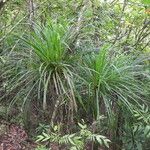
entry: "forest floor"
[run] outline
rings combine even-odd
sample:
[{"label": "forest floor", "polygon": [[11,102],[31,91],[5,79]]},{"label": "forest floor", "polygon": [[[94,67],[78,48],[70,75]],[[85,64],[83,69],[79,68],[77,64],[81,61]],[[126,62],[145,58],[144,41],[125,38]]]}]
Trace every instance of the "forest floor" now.
[{"label": "forest floor", "polygon": [[28,136],[24,129],[20,125],[14,124],[10,124],[4,120],[2,118],[0,121],[0,150],[34,150],[37,146],[37,144],[31,140],[29,140]]}]

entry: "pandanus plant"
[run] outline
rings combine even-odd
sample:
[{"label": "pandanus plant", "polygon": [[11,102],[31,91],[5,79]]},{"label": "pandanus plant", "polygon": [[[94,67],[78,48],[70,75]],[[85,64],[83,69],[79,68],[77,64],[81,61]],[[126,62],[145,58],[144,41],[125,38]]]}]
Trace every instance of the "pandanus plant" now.
[{"label": "pandanus plant", "polygon": [[[111,55],[111,47],[108,45],[106,45],[102,47],[98,53],[93,53],[84,57],[85,63],[86,68],[88,68],[87,74],[85,75],[84,76],[88,83],[89,87],[87,91],[89,91],[89,99],[87,102],[87,110],[88,110],[92,111],[95,118],[96,119],[98,119],[100,115],[104,114],[109,116],[110,120],[114,119],[113,114],[118,111],[118,107],[124,107],[130,111],[132,114],[132,106],[134,105],[135,106],[140,104],[146,102],[147,92],[146,92],[148,89],[145,89],[143,79],[149,81],[149,73],[146,69],[145,61],[149,59],[150,57],[146,56],[143,57],[139,56],[137,57],[129,54],[129,55],[123,53],[119,54]],[[143,93],[144,88],[146,91],[144,92]]]},{"label": "pandanus plant", "polygon": [[[27,35],[21,38],[23,50],[17,50],[13,52],[9,55],[8,60],[3,67],[3,71],[2,76],[6,77],[8,82],[7,87],[7,96],[15,91],[15,95],[11,101],[11,105],[15,103],[16,101],[21,99],[22,105],[23,107],[27,103],[31,102],[32,99],[36,99],[42,102],[43,108],[45,111],[48,105],[50,105],[53,112],[51,116],[52,122],[55,117],[59,105],[67,105],[71,114],[73,115],[74,110],[77,110],[77,106],[75,98],[75,87],[74,83],[75,77],[74,77],[76,73],[74,68],[74,64],[73,57],[70,52],[69,46],[67,44],[68,34],[68,27],[54,22],[50,22],[43,26],[37,26],[31,35]],[[22,98],[19,97],[22,95]]]}]

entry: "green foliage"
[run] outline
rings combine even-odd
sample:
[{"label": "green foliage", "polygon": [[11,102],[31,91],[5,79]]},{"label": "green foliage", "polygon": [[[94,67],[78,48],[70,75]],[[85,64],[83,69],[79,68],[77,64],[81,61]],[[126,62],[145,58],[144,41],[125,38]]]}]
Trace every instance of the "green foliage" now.
[{"label": "green foliage", "polygon": [[80,131],[76,133],[63,135],[63,136],[60,134],[57,126],[54,126],[53,128],[55,132],[50,132],[52,133],[48,134],[44,132],[40,135],[37,136],[37,142],[43,142],[48,141],[52,142],[61,144],[59,145],[65,144],[65,145],[70,147],[70,150],[79,150],[84,149],[86,143],[90,141],[91,142],[96,142],[100,145],[103,145],[109,148],[109,146],[110,140],[108,139],[104,136],[97,134],[92,133],[87,127],[87,125],[85,124],[78,123],[78,125],[80,129]]},{"label": "green foliage", "polygon": [[150,118],[149,111],[150,113],[149,107],[143,104],[144,105],[140,105],[140,109],[136,109],[132,111],[134,111],[134,116],[138,122],[140,122],[146,124],[150,124]]},{"label": "green foliage", "polygon": [[39,123],[39,125],[36,129],[36,131],[39,135],[40,134],[43,132],[47,132],[48,131],[50,126],[48,125],[44,125],[46,124]]},{"label": "green foliage", "polygon": [[[113,103],[121,104],[133,113],[132,106],[133,105],[135,104],[140,105],[139,102],[144,101],[145,98],[146,100],[147,94],[142,92],[142,90],[144,87],[143,83],[139,80],[139,77],[143,78],[143,74],[149,74],[142,68],[146,68],[145,67],[144,61],[148,58],[145,58],[148,56],[138,56],[138,58],[132,55],[126,55],[125,53],[119,54],[115,54],[111,56],[109,55],[114,51],[110,50],[109,50],[108,46],[103,46],[100,50],[99,54],[92,54],[88,55],[84,58],[86,63],[89,70],[86,75],[87,76],[84,75],[85,79],[90,84],[89,91],[91,94],[90,102],[88,107],[95,106],[94,111],[96,113],[97,119],[101,112],[100,108],[103,102],[105,108],[101,108],[104,110],[105,109],[110,119],[112,118],[112,107]],[[143,97],[141,100],[141,96]]]},{"label": "green foliage", "polygon": [[150,1],[148,0],[142,0],[142,3],[148,5],[150,5]]},{"label": "green foliage", "polygon": [[67,44],[65,40],[66,40],[64,35],[66,31],[65,26],[64,28],[61,24],[57,24],[54,22],[50,23],[49,22],[46,26],[38,27],[37,27],[31,36],[31,40],[29,37],[28,40],[24,39],[24,40],[29,46],[33,48],[35,54],[38,56],[42,63],[46,63],[47,66],[50,63],[54,63],[61,62],[64,58],[66,56],[65,54],[67,51]]},{"label": "green foliage", "polygon": [[150,134],[150,118],[149,113],[150,115],[149,108],[147,106],[143,105],[142,104],[138,110],[137,108],[133,110],[134,112],[134,118],[131,118],[136,120],[134,122],[132,119],[132,121],[129,125],[125,126],[125,132],[123,138],[123,140],[125,144],[125,149],[133,149],[138,150],[147,149],[149,148],[149,144]]},{"label": "green foliage", "polygon": [[39,146],[34,150],[52,150],[50,149],[45,148],[45,146],[44,146]]},{"label": "green foliage", "polygon": [[[53,103],[56,107],[56,111],[58,106],[63,99],[69,104],[72,111],[77,110],[77,107],[75,97],[75,92],[74,79],[75,69],[73,69],[73,63],[72,58],[73,60],[71,53],[69,56],[69,48],[65,42],[65,37],[66,29],[61,25],[54,22],[40,28],[39,27],[32,33],[31,38],[29,37],[21,38],[24,42],[24,46],[25,50],[23,51],[15,51],[11,53],[7,58],[7,60],[3,66],[3,74],[0,76],[6,76],[8,81],[7,90],[8,95],[15,90],[16,90],[14,98],[11,100],[11,104],[14,104],[19,98],[23,94],[22,105],[23,109],[26,104],[30,103],[30,99],[36,92],[36,99],[40,100],[43,99],[43,109],[45,110],[47,107],[47,97],[51,95],[55,98],[55,102],[50,102],[51,100],[49,98],[49,103]],[[1,98],[3,98],[7,95],[5,95]]]},{"label": "green foliage", "polygon": [[[8,111],[14,106],[20,112],[19,116],[12,113],[14,123],[24,120],[24,124],[28,124],[27,130],[33,123],[45,122],[37,127],[37,133],[40,134],[49,141],[54,141],[58,143],[65,143],[74,150],[78,146],[82,149],[86,142],[84,141],[94,141],[99,144],[107,146],[108,143],[106,138],[95,133],[102,131],[104,135],[109,135],[112,141],[113,148],[116,144],[121,149],[143,149],[145,150],[149,148],[149,126],[150,122],[149,113],[150,81],[150,69],[149,26],[149,0],[110,1],[88,0],[34,0],[29,2],[22,0],[11,0],[0,6],[0,69],[0,102],[0,106],[9,105]],[[48,135],[49,126],[44,124],[55,124],[60,122],[66,125],[67,130],[71,132],[72,128],[69,123],[80,120],[82,118],[88,122],[99,121],[99,126],[94,133],[87,129],[87,125],[83,124],[79,124],[80,128],[79,132],[72,134],[65,134],[64,136],[60,134],[59,126],[55,126],[52,132]],[[100,123],[101,115],[110,116]],[[1,116],[5,116],[5,112],[2,106]],[[39,118],[36,122],[32,117]],[[47,134],[43,136],[42,132]]]}]

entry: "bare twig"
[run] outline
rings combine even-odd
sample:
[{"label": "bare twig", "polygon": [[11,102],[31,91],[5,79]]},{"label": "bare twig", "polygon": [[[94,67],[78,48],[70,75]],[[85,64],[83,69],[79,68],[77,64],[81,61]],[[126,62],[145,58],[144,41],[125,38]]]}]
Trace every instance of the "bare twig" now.
[{"label": "bare twig", "polygon": [[[116,32],[117,32],[115,38],[113,42],[114,45],[118,39],[118,38],[121,33],[121,26],[122,18],[124,14],[125,9],[127,5],[127,0],[124,0],[124,1],[121,13],[120,18],[119,24],[117,29]],[[120,39],[120,38],[119,37],[119,39]]]},{"label": "bare twig", "polygon": [[34,6],[33,0],[29,0],[29,22],[31,26],[31,29],[33,29],[34,25],[34,9],[35,11]]},{"label": "bare twig", "polygon": [[77,34],[75,44],[77,47],[79,42],[78,40],[78,37],[80,29],[82,28],[82,24],[84,16],[83,15],[85,11],[86,10],[88,5],[89,5],[89,0],[85,0],[83,3],[83,7],[82,7],[80,12],[79,13],[76,26],[75,30],[76,36]]}]

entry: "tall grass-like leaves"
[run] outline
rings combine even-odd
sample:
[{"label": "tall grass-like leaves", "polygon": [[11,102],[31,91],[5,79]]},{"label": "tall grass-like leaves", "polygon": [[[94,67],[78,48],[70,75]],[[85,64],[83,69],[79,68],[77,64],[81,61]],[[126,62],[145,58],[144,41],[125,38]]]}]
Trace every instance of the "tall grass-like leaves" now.
[{"label": "tall grass-like leaves", "polygon": [[7,90],[7,94],[9,95],[15,91],[15,94],[12,99],[11,104],[15,103],[19,95],[22,95],[23,99],[22,101],[24,106],[33,99],[39,99],[43,104],[43,109],[45,110],[48,104],[52,104],[53,114],[53,120],[54,118],[58,107],[62,101],[66,102],[72,112],[77,109],[75,97],[74,75],[75,74],[73,67],[73,63],[70,58],[71,54],[68,56],[68,46],[66,43],[66,39],[67,27],[64,27],[60,24],[52,22],[44,26],[38,26],[31,35],[22,38],[23,42],[22,48],[25,48],[18,51],[14,51],[9,55],[8,60],[3,68],[3,72],[2,76],[6,77],[8,81]]},{"label": "tall grass-like leaves", "polygon": [[85,63],[88,68],[88,70],[86,78],[89,83],[90,87],[90,88],[89,92],[92,93],[90,98],[90,102],[88,107],[93,110],[96,118],[98,119],[101,112],[102,113],[108,114],[109,118],[112,118],[112,116],[114,109],[114,105],[122,105],[124,106],[132,112],[132,106],[136,104],[137,105],[144,102],[146,95],[147,97],[146,92],[143,92],[144,88],[143,82],[140,80],[146,77],[143,76],[144,73],[147,74],[145,70],[144,57],[140,60],[141,59],[132,56],[133,55],[118,54],[114,56],[110,56],[109,51],[109,47],[107,46],[103,46],[105,47],[102,47],[98,54],[94,54],[90,55],[85,58],[86,59]]}]

